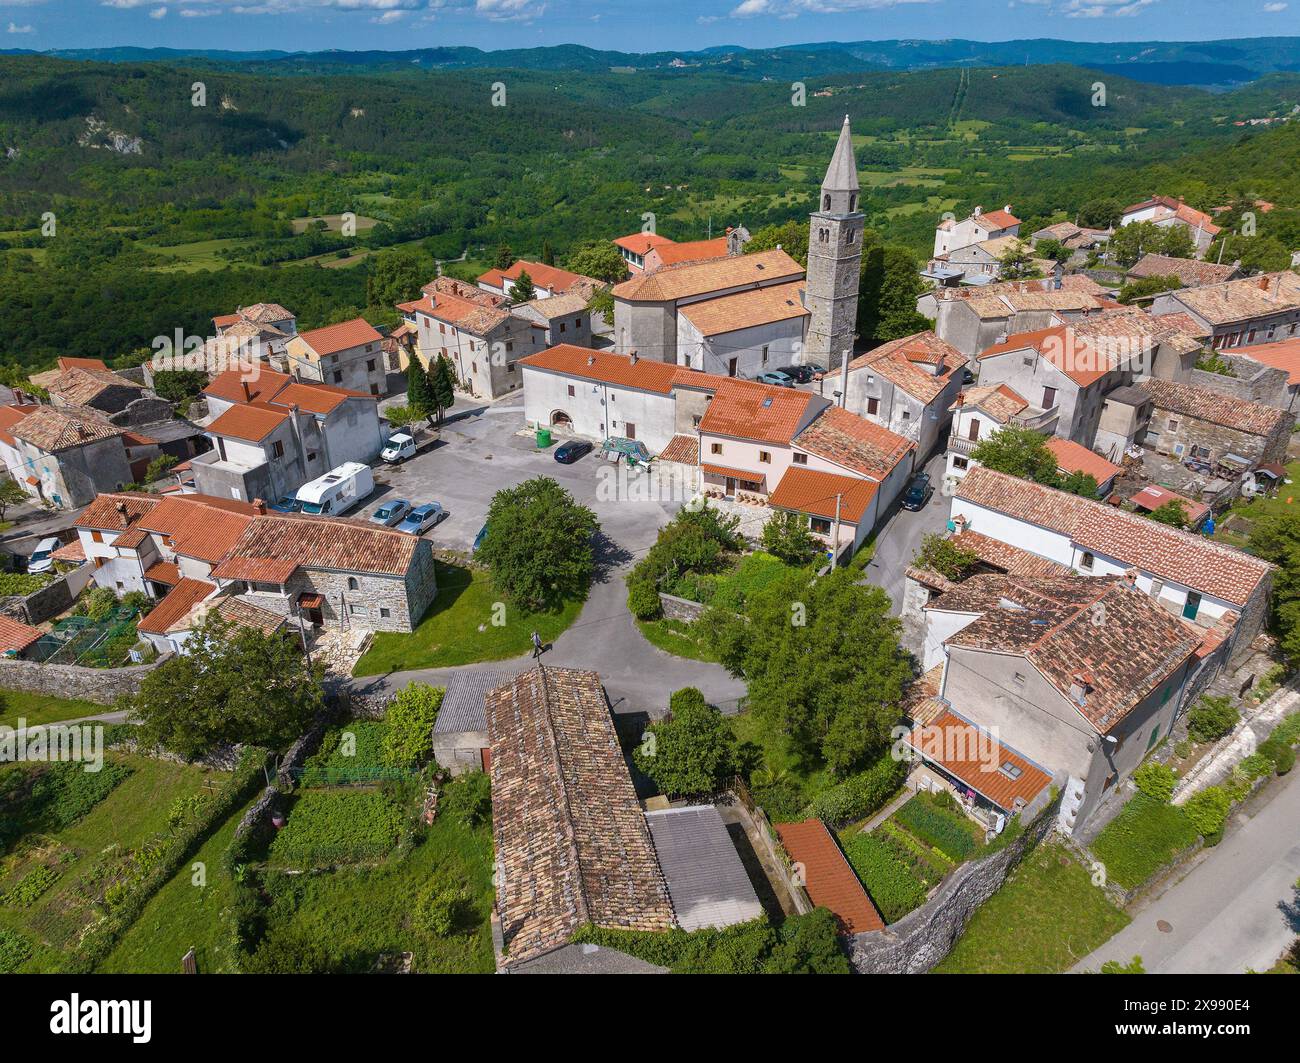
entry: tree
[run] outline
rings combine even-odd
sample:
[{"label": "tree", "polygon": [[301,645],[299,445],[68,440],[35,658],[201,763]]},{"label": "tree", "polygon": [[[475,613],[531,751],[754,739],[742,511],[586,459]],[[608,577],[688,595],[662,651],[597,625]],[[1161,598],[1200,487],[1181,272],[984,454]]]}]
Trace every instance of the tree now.
[{"label": "tree", "polygon": [[444,688],[416,682],[412,682],[399,691],[385,713],[386,727],[383,742],[385,759],[402,766],[416,766],[428,759],[432,752],[432,730],[445,693]]},{"label": "tree", "polygon": [[1076,222],[1081,228],[1108,229],[1118,225],[1124,207],[1114,198],[1099,198],[1084,203],[1079,210]]},{"label": "tree", "polygon": [[527,609],[556,608],[564,601],[586,596],[594,565],[593,540],[600,527],[593,512],[575,501],[570,493],[549,477],[538,477],[496,493],[487,514],[487,533],[476,555],[491,571],[493,583],[500,593]]},{"label": "tree", "polygon": [[155,393],[161,398],[174,404],[185,402],[195,397],[209,383],[207,374],[197,370],[167,370],[153,372],[152,386]]},{"label": "tree", "polygon": [[494,256],[493,267],[498,270],[507,270],[515,261],[513,253],[508,244],[503,241],[497,247]]},{"label": "tree", "polygon": [[1231,732],[1240,721],[1240,714],[1228,697],[1206,695],[1188,714],[1188,734],[1197,742],[1213,742]]},{"label": "tree", "polygon": [[580,275],[611,283],[616,283],[626,279],[630,273],[618,247],[611,242],[603,241],[596,241],[583,244],[574,250],[567,259],[565,268]]},{"label": "tree", "polygon": [[736,771],[736,738],[719,710],[707,703],[699,689],[687,687],[671,695],[668,718],[648,726],[642,741],[632,755],[637,768],[655,783],[660,792],[674,798],[687,795],[704,795],[718,790]]},{"label": "tree", "polygon": [[1289,512],[1259,519],[1252,529],[1248,546],[1251,553],[1279,567],[1274,576],[1271,603],[1271,625],[1283,655],[1293,667],[1300,663],[1300,513]]},{"label": "tree", "polygon": [[1187,229],[1184,225],[1159,226],[1151,221],[1131,223],[1119,228],[1110,239],[1107,249],[1109,257],[1118,264],[1127,267],[1131,266],[1146,254],[1155,254],[1177,258],[1193,258],[1195,253],[1195,246]]},{"label": "tree", "polygon": [[1251,273],[1289,270],[1291,253],[1286,244],[1272,236],[1247,237],[1225,230],[1224,234],[1211,245],[1206,254],[1207,260],[1229,263],[1240,260],[1242,270]]},{"label": "tree", "polygon": [[485,771],[474,771],[462,775],[449,782],[442,793],[439,804],[440,814],[449,816],[469,828],[476,829],[489,823],[491,818],[491,791],[490,776]]},{"label": "tree", "polygon": [[435,366],[431,367],[428,380],[431,399],[438,423],[441,423],[446,411],[455,404],[455,375],[450,361],[446,355],[439,354]]},{"label": "tree", "polygon": [[852,974],[850,965],[839,943],[839,927],[835,916],[828,908],[818,907],[806,914],[789,918],[782,925],[778,934],[778,939],[763,967],[765,974]]},{"label": "tree", "polygon": [[1181,500],[1171,499],[1148,513],[1149,519],[1168,526],[1178,528],[1184,528],[1188,525],[1189,517],[1186,506]]},{"label": "tree", "polygon": [[407,404],[412,412],[420,417],[431,417],[437,408],[430,385],[427,373],[418,356],[412,352],[406,371],[407,391]]},{"label": "tree", "polygon": [[979,556],[972,551],[960,546],[951,539],[940,533],[928,533],[923,539],[916,556],[917,563],[921,566],[935,572],[952,581],[958,581],[971,571],[979,561]]},{"label": "tree", "polygon": [[367,262],[366,295],[368,307],[390,310],[396,304],[416,297],[427,276],[427,270],[420,255],[408,250],[383,252],[370,257]]},{"label": "tree", "polygon": [[319,669],[313,669],[293,640],[281,634],[265,635],[259,630],[232,626],[211,614],[187,638],[186,652],[169,658],[145,677],[137,693],[124,699],[124,707],[140,724],[140,739],[145,746],[158,745],[191,761],[222,745],[242,742],[282,749],[303,732],[323,707]]},{"label": "tree", "polygon": [[521,270],[511,289],[510,296],[513,301],[517,303],[528,302],[536,297],[536,290],[533,280],[526,270]]},{"label": "tree", "polygon": [[593,317],[599,313],[607,326],[612,326],[614,322],[614,301],[611,289],[607,287],[595,290],[587,304],[587,309]]},{"label": "tree", "polygon": [[745,618],[720,609],[709,609],[701,619],[709,644],[726,668],[747,683],[751,712],[772,735],[782,735],[796,754],[810,762],[821,760],[837,775],[844,775],[885,747],[898,716],[898,704],[913,675],[908,656],[899,648],[899,622],[890,616],[890,599],[878,588],[860,584],[857,571],[841,568],[814,579],[804,570],[793,570],[747,597]]},{"label": "tree", "polygon": [[801,566],[809,563],[825,549],[820,541],[811,533],[809,517],[803,514],[787,511],[776,511],[764,526],[762,534],[762,548],[789,565]]},{"label": "tree", "polygon": [[4,519],[8,506],[26,501],[29,496],[15,480],[6,476],[0,483],[0,520]]},{"label": "tree", "polygon": [[1176,276],[1150,276],[1140,278],[1125,284],[1121,287],[1118,297],[1118,302],[1128,305],[1140,300],[1167,291],[1182,288],[1182,281]]},{"label": "tree", "polygon": [[743,250],[745,254],[749,254],[781,248],[801,265],[806,267],[808,256],[809,226],[806,221],[793,220],[782,224],[763,226],[753,233],[750,240],[745,244]]},{"label": "tree", "polygon": [[1009,423],[978,442],[970,454],[971,459],[988,468],[1020,478],[1054,486],[1058,478],[1056,457],[1048,447],[1045,437],[1033,429]]},{"label": "tree", "polygon": [[542,245],[540,260],[543,264],[554,267],[555,259],[554,251],[549,239],[544,239]]},{"label": "tree", "polygon": [[1096,479],[1093,475],[1076,470],[1060,478],[1056,486],[1064,492],[1090,498],[1097,498],[1099,493],[1099,486]]},{"label": "tree", "polygon": [[867,229],[863,235],[863,253],[860,274],[857,331],[860,336],[880,343],[910,335],[930,328],[933,323],[916,311],[917,300],[927,289],[919,273],[919,265],[912,252],[904,246],[882,244],[877,234]]},{"label": "tree", "polygon": [[148,463],[145,476],[145,483],[152,483],[162,478],[171,468],[177,464],[179,459],[173,454],[160,454]]},{"label": "tree", "polygon": [[1024,242],[1018,240],[1008,246],[999,258],[999,278],[1006,280],[1027,278],[1039,275],[1031,248]]},{"label": "tree", "polygon": [[1067,262],[1074,252],[1065,246],[1058,240],[1050,238],[1045,238],[1040,240],[1035,244],[1034,249],[1038,257],[1062,263]]}]

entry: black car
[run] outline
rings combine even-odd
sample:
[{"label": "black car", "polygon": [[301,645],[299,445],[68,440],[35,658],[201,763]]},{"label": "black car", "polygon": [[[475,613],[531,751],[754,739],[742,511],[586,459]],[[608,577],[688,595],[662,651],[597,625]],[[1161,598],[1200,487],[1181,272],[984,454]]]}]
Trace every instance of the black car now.
[{"label": "black car", "polygon": [[592,451],[593,447],[592,443],[582,440],[571,440],[558,447],[554,453],[554,457],[557,462],[564,464],[571,464]]},{"label": "black car", "polygon": [[785,374],[801,384],[813,381],[815,372],[814,367],[807,365],[793,365],[778,367],[777,371]]},{"label": "black car", "polygon": [[913,511],[922,509],[928,500],[932,492],[932,488],[929,475],[925,473],[919,473],[914,478],[908,488],[902,503],[903,507]]}]

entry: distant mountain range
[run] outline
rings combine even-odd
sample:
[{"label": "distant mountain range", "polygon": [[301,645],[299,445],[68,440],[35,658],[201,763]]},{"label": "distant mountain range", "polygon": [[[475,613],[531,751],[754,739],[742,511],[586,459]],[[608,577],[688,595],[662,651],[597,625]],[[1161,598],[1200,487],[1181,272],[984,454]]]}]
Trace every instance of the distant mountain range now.
[{"label": "distant mountain range", "polygon": [[[465,46],[395,51],[328,51],[316,52],[188,50],[130,47],[55,50],[39,53],[67,59],[112,62],[152,62],[254,67],[261,72],[312,73],[474,68],[585,71],[706,71],[751,79],[828,75],[866,70],[908,70],[962,66],[999,66],[1066,63],[1107,71],[1148,83],[1224,87],[1246,83],[1271,72],[1300,71],[1300,37],[1273,37],[1191,42],[1086,43],[1052,39],[1021,40],[989,43],[965,40],[899,40],[815,43],[763,50],[725,46],[689,52],[630,53],[598,50],[576,45],[490,51]],[[0,54],[39,54],[24,50],[6,50]]]}]

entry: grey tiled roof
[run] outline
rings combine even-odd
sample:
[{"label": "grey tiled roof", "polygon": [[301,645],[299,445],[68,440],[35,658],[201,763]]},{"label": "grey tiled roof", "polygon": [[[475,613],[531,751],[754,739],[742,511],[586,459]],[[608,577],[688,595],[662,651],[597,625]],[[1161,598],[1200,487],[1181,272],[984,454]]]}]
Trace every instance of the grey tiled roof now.
[{"label": "grey tiled roof", "polygon": [[621,951],[592,944],[569,944],[547,953],[533,960],[515,965],[509,971],[514,974],[656,974],[669,973],[667,968],[651,964]]},{"label": "grey tiled roof", "polygon": [[444,698],[434,725],[434,734],[440,734],[487,731],[485,700],[488,691],[512,681],[513,675],[507,671],[491,669],[459,673],[451,677],[446,684]]},{"label": "grey tiled roof", "polygon": [[709,927],[720,928],[758,918],[764,912],[719,811],[711,804],[647,812],[646,818],[679,924],[688,931]]}]

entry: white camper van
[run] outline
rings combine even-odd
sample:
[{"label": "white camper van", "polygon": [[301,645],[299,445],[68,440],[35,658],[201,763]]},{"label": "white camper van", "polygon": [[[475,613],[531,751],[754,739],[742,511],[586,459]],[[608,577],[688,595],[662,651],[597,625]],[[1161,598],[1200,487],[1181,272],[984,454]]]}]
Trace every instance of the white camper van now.
[{"label": "white camper van", "polygon": [[337,516],[349,510],[371,494],[374,489],[373,473],[369,466],[356,462],[348,462],[298,489],[296,497],[301,504],[301,512],[312,515]]}]

